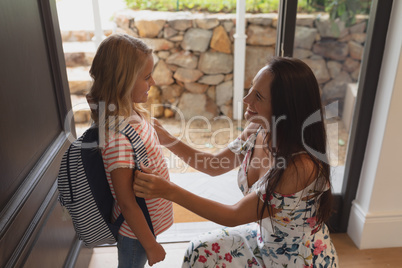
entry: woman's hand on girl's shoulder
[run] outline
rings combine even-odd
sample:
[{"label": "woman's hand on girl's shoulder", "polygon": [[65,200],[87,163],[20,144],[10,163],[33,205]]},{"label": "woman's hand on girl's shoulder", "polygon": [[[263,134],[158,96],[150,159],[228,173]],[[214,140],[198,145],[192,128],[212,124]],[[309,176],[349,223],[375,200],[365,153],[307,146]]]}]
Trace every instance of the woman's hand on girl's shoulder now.
[{"label": "woman's hand on girl's shoulder", "polygon": [[157,133],[160,144],[166,146],[172,143],[172,136],[162,125],[156,118],[152,118],[151,121],[151,123]]},{"label": "woman's hand on girl's shoulder", "polygon": [[256,133],[260,126],[259,124],[254,123],[250,123],[243,131],[241,135],[241,139],[243,140],[247,140],[248,137],[253,134]]},{"label": "woman's hand on girl's shoulder", "polygon": [[138,170],[135,171],[135,176],[133,186],[134,192],[136,196],[148,199],[157,198],[162,198],[169,199],[168,195],[171,193],[172,187],[169,187],[173,184],[170,181],[166,180],[158,174],[148,167],[147,168],[142,162],[141,165],[142,172]]}]

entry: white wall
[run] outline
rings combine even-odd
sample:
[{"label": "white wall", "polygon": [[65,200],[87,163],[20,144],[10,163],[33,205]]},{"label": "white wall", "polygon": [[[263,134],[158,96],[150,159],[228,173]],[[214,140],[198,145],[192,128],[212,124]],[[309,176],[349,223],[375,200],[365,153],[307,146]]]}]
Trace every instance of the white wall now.
[{"label": "white wall", "polygon": [[402,247],[402,115],[402,35],[400,30],[402,26],[402,1],[394,1],[391,16],[380,77],[366,151],[356,198],[352,205],[348,228],[348,234],[359,249],[393,247]]}]

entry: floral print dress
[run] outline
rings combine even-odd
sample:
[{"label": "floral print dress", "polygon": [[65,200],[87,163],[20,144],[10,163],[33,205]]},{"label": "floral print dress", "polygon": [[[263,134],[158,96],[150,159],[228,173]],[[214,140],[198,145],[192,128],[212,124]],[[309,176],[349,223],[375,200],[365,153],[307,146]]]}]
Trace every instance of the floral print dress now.
[{"label": "floral print dress", "polygon": [[[286,195],[275,193],[270,197],[272,206],[276,208],[277,213],[272,218],[272,223],[270,218],[263,219],[261,225],[257,223],[252,223],[231,228],[213,231],[203,234],[191,241],[184,257],[183,267],[204,267],[213,268],[236,267],[325,267],[338,267],[338,260],[336,252],[329,235],[329,230],[325,224],[320,226],[316,224],[315,215],[316,211],[314,195],[318,194],[314,190],[316,181],[306,188],[294,194]],[[269,171],[249,188],[247,181],[247,169],[258,132],[250,136],[246,143],[236,139],[229,147],[236,153],[244,153],[245,157],[238,174],[238,186],[244,195],[255,192],[262,200],[266,199],[264,178],[268,175]]]}]

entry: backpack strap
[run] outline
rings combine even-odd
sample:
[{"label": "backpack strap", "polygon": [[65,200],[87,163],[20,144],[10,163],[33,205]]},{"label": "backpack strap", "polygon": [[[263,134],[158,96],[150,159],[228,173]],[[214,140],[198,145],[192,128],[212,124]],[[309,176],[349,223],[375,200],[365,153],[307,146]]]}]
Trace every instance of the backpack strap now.
[{"label": "backpack strap", "polygon": [[[140,162],[142,162],[146,165],[148,165],[148,159],[145,147],[143,141],[133,127],[128,123],[125,128],[120,132],[127,137],[130,142],[132,146],[135,165],[134,171],[137,170],[142,171],[140,167]],[[136,196],[136,200],[142,211],[144,215],[150,229],[155,236],[154,230],[147,206],[144,198],[141,198]],[[122,223],[124,220],[121,213],[116,221],[117,223],[120,219]],[[133,171],[133,177],[134,173]]]},{"label": "backpack strap", "polygon": [[[67,151],[66,163],[67,173],[68,178],[72,177],[71,176],[70,167],[70,155],[71,147],[70,145]],[[71,180],[68,180],[68,184],[70,193],[70,202],[69,200],[68,204],[72,203],[74,202],[74,197],[73,193],[72,184]],[[67,204],[64,200],[61,199],[63,205]]]},{"label": "backpack strap", "polygon": [[88,129],[78,141],[81,141],[76,145],[81,149],[79,150],[83,169],[86,179],[91,190],[91,193],[100,213],[107,224],[115,239],[117,240],[119,230],[124,220],[124,216],[120,213],[118,221],[111,222],[114,203],[114,199],[107,179],[102,156],[99,146],[99,128],[95,126]]}]

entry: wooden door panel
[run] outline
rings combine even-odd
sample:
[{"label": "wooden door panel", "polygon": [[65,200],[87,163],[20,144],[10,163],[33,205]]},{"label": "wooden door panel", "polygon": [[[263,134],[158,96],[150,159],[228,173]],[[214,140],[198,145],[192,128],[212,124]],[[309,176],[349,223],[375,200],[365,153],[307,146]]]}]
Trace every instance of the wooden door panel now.
[{"label": "wooden door panel", "polygon": [[57,267],[70,266],[76,261],[71,256],[77,256],[81,245],[76,239],[71,220],[64,218],[57,200],[58,193],[56,180],[61,158],[70,143],[66,134],[64,120],[71,109],[71,105],[60,33],[58,24],[55,0],[1,0],[0,5],[0,115],[0,172],[0,267]]},{"label": "wooden door panel", "polygon": [[6,6],[2,6],[0,19],[1,35],[7,37],[0,44],[0,51],[2,51],[1,73],[0,114],[4,115],[0,120],[1,125],[0,138],[2,142],[0,165],[3,178],[0,193],[0,210],[4,209],[8,201],[24,180],[46,149],[62,130],[55,91],[47,46],[38,1],[6,1]]}]

